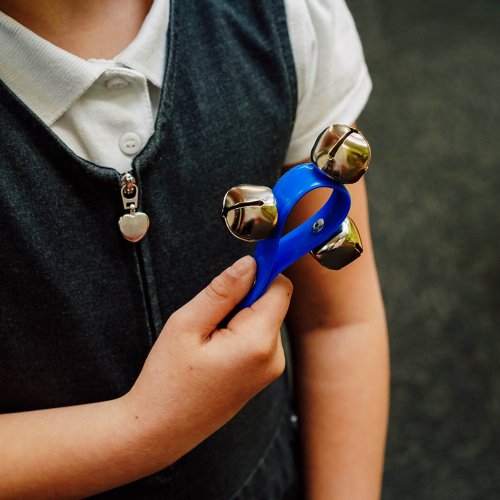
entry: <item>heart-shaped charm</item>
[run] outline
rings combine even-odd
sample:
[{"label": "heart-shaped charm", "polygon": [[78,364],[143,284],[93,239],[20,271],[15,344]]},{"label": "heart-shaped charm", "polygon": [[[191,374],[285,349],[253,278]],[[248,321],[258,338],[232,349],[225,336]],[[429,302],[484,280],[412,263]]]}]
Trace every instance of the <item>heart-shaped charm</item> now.
[{"label": "heart-shaped charm", "polygon": [[144,237],[148,230],[149,226],[149,217],[144,212],[134,212],[136,213],[123,215],[119,220],[119,227],[122,234],[125,239],[131,242],[138,242]]}]

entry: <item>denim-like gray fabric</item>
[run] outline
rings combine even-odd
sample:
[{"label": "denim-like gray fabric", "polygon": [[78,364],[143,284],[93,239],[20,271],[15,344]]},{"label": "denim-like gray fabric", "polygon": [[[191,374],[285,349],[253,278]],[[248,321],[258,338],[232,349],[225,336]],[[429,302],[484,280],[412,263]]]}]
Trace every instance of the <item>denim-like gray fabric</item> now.
[{"label": "denim-like gray fabric", "polygon": [[[296,103],[296,80],[282,2],[184,1],[171,3],[166,73],[155,133],[133,166],[141,192],[140,207],[152,219],[149,233],[140,244],[131,244],[121,237],[116,223],[123,212],[120,193],[120,176],[110,168],[96,166],[75,156],[53,133],[2,84],[0,88],[0,208],[2,216],[0,247],[2,285],[0,289],[0,413],[78,404],[118,397],[129,389],[139,373],[146,356],[169,315],[187,301],[236,258],[253,250],[229,235],[219,216],[225,190],[239,183],[274,185],[292,132]],[[282,453],[271,452],[262,471],[254,472],[290,415],[286,384],[283,377],[258,395],[229,424],[167,470],[106,495],[124,497],[197,499],[202,498],[256,498],[279,498],[289,485],[293,464],[282,456],[291,450],[288,437],[278,446]]]}]

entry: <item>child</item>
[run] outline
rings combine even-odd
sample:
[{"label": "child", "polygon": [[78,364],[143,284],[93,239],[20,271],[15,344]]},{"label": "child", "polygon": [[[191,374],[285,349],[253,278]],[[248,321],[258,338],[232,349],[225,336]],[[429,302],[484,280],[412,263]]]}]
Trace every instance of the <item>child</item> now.
[{"label": "child", "polygon": [[[303,474],[298,473],[294,455],[294,421],[287,395],[279,327],[288,309],[292,285],[281,276],[255,305],[240,312],[223,331],[216,326],[251,289],[256,263],[244,255],[250,249],[229,237],[217,216],[225,190],[241,182],[273,186],[280,166],[304,162],[317,133],[330,122],[354,122],[369,94],[370,83],[353,23],[342,1],[224,2],[92,0],[87,2],[0,0],[0,111],[2,163],[0,192],[4,218],[0,242],[2,269],[0,395],[0,496],[25,498],[30,496],[79,497],[105,492],[103,496],[151,498],[299,498],[301,477],[308,498],[375,498],[379,495],[387,412],[388,371],[385,320],[369,234],[366,197],[362,182],[352,186],[353,215],[364,238],[364,257],[338,274],[328,271],[306,257],[288,271],[296,290],[287,317],[294,354],[295,386],[300,426]],[[293,212],[297,223],[323,203],[324,193],[316,191]],[[131,235],[126,216],[136,217]]]}]

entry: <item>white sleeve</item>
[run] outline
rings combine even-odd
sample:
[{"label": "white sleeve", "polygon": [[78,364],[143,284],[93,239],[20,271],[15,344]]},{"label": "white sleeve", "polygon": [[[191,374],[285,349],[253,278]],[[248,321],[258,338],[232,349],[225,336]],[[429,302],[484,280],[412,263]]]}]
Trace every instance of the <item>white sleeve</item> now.
[{"label": "white sleeve", "polygon": [[364,107],[371,91],[372,85],[364,59],[361,43],[353,20],[344,0],[285,0],[288,28],[296,68],[298,91],[298,104],[295,123],[285,164],[293,164],[309,158],[310,151],[317,136],[324,128],[333,123],[351,124],[356,120]]}]

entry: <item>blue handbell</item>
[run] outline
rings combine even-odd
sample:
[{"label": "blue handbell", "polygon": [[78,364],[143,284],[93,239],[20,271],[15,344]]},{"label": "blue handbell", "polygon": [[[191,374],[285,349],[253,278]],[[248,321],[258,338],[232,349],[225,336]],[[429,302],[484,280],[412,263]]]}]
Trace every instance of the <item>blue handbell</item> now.
[{"label": "blue handbell", "polygon": [[[229,190],[224,198],[222,214],[228,228],[237,238],[247,241],[259,241],[254,254],[257,264],[256,283],[237,309],[251,305],[265,292],[274,278],[299,258],[309,252],[323,265],[332,269],[340,269],[357,258],[362,252],[361,239],[354,223],[348,216],[351,202],[349,193],[343,184],[357,182],[368,168],[371,152],[367,141],[357,129],[343,125],[331,125],[320,134],[311,152],[312,163],[298,165],[291,169],[279,179],[272,190],[267,187],[242,184]],[[332,188],[332,194],[323,207],[313,216],[285,235],[281,236],[287,219],[295,204],[307,193],[318,188]]]}]

